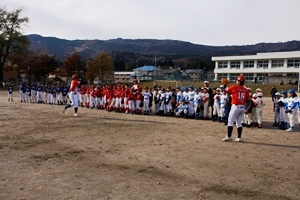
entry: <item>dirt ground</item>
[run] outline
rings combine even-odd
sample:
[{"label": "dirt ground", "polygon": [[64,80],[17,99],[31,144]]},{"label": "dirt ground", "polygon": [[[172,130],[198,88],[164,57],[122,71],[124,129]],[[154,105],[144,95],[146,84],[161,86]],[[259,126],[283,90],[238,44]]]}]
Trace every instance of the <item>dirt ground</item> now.
[{"label": "dirt ground", "polygon": [[[40,104],[20,103],[15,91],[14,96],[15,102],[7,102],[6,92],[0,91],[0,199],[49,199],[53,200],[78,199],[220,199],[300,199],[300,129],[297,125],[295,132],[287,132],[271,126],[273,122],[272,101],[265,97],[266,105],[263,112],[264,129],[250,128],[243,128],[243,134],[244,142],[240,143],[220,141],[225,136],[227,128],[223,124],[215,122],[153,116],[131,115],[79,108],[79,117],[75,118],[71,108],[63,115],[61,106]],[[236,129],[232,135],[236,138]]]}]

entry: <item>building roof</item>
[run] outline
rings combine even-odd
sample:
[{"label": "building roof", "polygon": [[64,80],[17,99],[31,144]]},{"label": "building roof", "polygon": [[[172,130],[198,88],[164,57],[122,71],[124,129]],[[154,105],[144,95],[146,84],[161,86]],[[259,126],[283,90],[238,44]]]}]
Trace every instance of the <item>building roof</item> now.
[{"label": "building roof", "polygon": [[184,71],[188,74],[197,74],[202,73],[203,70],[201,69],[188,69]]},{"label": "building roof", "polygon": [[142,67],[141,67],[133,69],[133,71],[147,71],[145,72],[150,71],[154,71],[163,70],[154,66],[144,66]]},{"label": "building roof", "polygon": [[300,56],[300,51],[291,51],[289,52],[280,52],[262,53],[258,53],[255,55],[248,55],[232,56],[228,56],[212,57],[212,61],[220,61],[237,60],[250,60],[267,59],[276,59],[293,58],[299,58]]},{"label": "building roof", "polygon": [[167,69],[162,71],[164,72],[162,73],[167,74],[172,74],[178,71],[181,73],[182,72],[178,69]]}]

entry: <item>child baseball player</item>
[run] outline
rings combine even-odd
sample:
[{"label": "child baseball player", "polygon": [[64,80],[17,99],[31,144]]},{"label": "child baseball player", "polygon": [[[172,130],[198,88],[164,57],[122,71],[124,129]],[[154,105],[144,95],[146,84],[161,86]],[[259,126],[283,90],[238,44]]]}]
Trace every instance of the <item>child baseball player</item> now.
[{"label": "child baseball player", "polygon": [[13,92],[14,90],[12,85],[11,84],[10,82],[7,89],[8,89],[8,102],[12,101],[11,102],[13,101]]},{"label": "child baseball player", "polygon": [[280,116],[279,114],[280,108],[278,104],[280,97],[280,93],[278,92],[275,93],[275,98],[273,100],[273,106],[274,118],[274,122],[272,126],[278,126],[280,122]]},{"label": "child baseball player", "polygon": [[278,104],[280,108],[279,114],[280,116],[280,122],[279,129],[287,129],[287,113],[285,112],[286,110],[287,97],[287,93],[284,89],[281,93],[281,97],[278,102]]},{"label": "child baseball player", "polygon": [[262,92],[260,92],[257,94],[257,98],[256,103],[257,103],[256,110],[256,116],[258,124],[258,128],[262,128],[262,116],[263,106],[265,106],[265,104],[263,100],[263,96]]},{"label": "child baseball player", "polygon": [[74,108],[74,116],[76,117],[78,116],[77,111],[78,113],[78,103],[79,101],[78,90],[80,86],[80,82],[78,81],[77,76],[75,73],[72,77],[72,81],[71,83],[69,96],[71,103],[68,105],[64,107],[63,112],[64,114],[65,112],[68,108],[69,108],[73,106]]},{"label": "child baseball player", "polygon": [[288,132],[293,132],[294,130],[294,123],[296,115],[297,115],[298,99],[294,89],[289,89],[288,94],[287,102],[286,105],[286,109],[285,111],[287,114],[289,122],[289,126],[291,126],[287,129],[285,130]]}]

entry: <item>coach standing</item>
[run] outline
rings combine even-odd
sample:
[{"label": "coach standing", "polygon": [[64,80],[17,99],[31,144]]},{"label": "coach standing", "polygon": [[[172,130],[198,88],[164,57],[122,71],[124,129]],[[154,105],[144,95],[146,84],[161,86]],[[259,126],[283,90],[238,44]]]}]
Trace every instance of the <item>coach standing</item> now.
[{"label": "coach standing", "polygon": [[275,99],[275,95],[277,91],[277,90],[275,86],[276,85],[273,85],[271,90],[270,93],[273,103]]},{"label": "coach standing", "polygon": [[236,85],[229,87],[226,92],[232,95],[232,106],[229,114],[227,131],[227,137],[224,138],[223,141],[230,141],[232,140],[231,135],[232,137],[233,125],[236,120],[237,125],[237,129],[238,137],[234,140],[241,143],[242,129],[242,122],[245,110],[245,106],[247,101],[250,100],[250,96],[249,92],[246,87],[243,86],[245,81],[245,77],[241,75],[237,77],[236,81]]},{"label": "coach standing", "polygon": [[74,108],[74,116],[76,117],[79,115],[77,114],[78,108],[78,102],[79,100],[78,95],[78,91],[80,84],[80,83],[77,78],[77,76],[75,73],[72,77],[72,81],[71,83],[69,96],[71,103],[68,105],[64,107],[63,112],[64,114],[66,110],[66,109],[71,107],[72,105]]}]

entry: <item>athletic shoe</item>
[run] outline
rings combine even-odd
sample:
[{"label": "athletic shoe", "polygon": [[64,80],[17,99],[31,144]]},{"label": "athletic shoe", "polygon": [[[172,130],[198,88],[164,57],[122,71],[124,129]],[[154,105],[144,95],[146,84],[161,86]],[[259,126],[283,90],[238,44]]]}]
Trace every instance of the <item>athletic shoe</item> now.
[{"label": "athletic shoe", "polygon": [[290,128],[285,130],[288,132],[293,132],[294,131],[293,128]]},{"label": "athletic shoe", "polygon": [[62,112],[65,113],[66,109],[67,108],[63,108]]},{"label": "athletic shoe", "polygon": [[76,117],[79,115],[76,113],[73,115]]},{"label": "athletic shoe", "polygon": [[231,141],[233,139],[230,137],[225,137],[225,138],[221,140],[223,141]]},{"label": "athletic shoe", "polygon": [[241,142],[243,140],[240,138],[236,138],[235,141],[237,142]]}]

